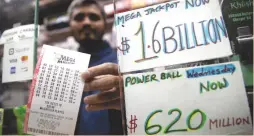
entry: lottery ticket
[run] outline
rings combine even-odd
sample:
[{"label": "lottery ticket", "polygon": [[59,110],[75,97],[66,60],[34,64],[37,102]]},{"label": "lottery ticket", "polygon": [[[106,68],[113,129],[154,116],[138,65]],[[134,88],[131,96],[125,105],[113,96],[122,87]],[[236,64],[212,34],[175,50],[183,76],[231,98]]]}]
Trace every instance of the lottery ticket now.
[{"label": "lottery ticket", "polygon": [[81,73],[87,70],[90,59],[90,55],[47,45],[44,45],[43,47],[35,69],[32,83],[30,87],[30,93],[28,101],[26,114],[24,126],[24,132],[30,134],[63,135],[73,135],[75,130],[77,118],[81,100],[84,84],[81,78]]}]

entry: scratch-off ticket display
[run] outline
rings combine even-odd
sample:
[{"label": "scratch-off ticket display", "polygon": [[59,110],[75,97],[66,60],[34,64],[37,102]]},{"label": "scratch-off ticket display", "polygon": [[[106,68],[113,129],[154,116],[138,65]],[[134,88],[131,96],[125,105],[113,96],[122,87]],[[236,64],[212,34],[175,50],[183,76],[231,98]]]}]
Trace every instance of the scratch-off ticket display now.
[{"label": "scratch-off ticket display", "polygon": [[87,70],[90,58],[90,55],[50,46],[44,45],[36,66],[33,79],[32,84],[30,88],[30,94],[28,102],[26,115],[25,122],[24,131],[29,134],[40,134],[57,135],[74,134],[80,103],[84,85],[84,83],[81,79],[81,73]]}]

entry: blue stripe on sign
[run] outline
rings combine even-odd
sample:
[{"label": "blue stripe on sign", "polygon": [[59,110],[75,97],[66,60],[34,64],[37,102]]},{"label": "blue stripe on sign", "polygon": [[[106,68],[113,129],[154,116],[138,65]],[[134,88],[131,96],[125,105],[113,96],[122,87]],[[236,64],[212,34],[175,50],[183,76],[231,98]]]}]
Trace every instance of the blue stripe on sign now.
[{"label": "blue stripe on sign", "polygon": [[235,72],[236,68],[234,65],[235,64],[222,64],[224,65],[210,66],[209,66],[197,68],[186,70],[187,76],[187,78],[196,78],[208,76],[218,75],[230,73],[233,74]]}]

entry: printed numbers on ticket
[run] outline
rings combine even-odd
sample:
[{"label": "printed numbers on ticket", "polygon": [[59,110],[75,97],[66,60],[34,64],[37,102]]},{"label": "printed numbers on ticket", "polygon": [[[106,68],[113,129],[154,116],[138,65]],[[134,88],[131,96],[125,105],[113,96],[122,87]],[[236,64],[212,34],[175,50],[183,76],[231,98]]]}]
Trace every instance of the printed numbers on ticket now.
[{"label": "printed numbers on ticket", "polygon": [[68,50],[50,46],[44,45],[43,47],[35,69],[33,80],[30,89],[30,93],[27,107],[27,111],[25,121],[24,132],[31,134],[61,135],[68,134],[73,135],[75,128],[82,95],[84,84],[81,79],[81,73],[87,70],[90,59],[90,55],[73,51]]}]

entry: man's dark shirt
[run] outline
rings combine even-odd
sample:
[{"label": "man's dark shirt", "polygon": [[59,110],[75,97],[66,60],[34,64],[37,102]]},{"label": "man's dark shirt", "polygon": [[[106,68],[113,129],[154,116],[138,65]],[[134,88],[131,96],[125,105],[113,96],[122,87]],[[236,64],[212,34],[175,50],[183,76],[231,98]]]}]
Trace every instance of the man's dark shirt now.
[{"label": "man's dark shirt", "polygon": [[[82,135],[97,135],[101,134],[104,135],[109,134],[113,134],[122,135],[123,133],[121,116],[121,112],[116,110],[105,110],[90,112],[86,111],[85,108],[86,104],[83,101],[84,97],[89,95],[98,93],[100,91],[92,91],[90,92],[84,92],[83,94],[79,112],[79,117],[77,123],[76,130],[75,134]],[[107,62],[116,63],[117,63],[117,55],[116,51],[111,48],[107,42],[103,42],[99,47],[98,51],[97,49],[89,51],[85,51],[81,48],[80,47],[78,51],[86,53],[91,54],[91,58],[90,60],[89,67],[91,67],[99,65]]]}]

